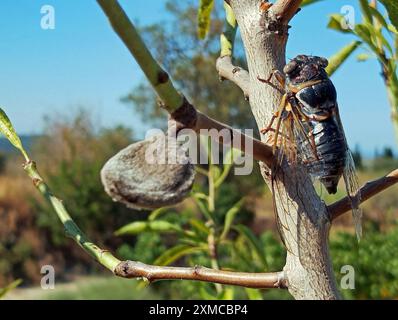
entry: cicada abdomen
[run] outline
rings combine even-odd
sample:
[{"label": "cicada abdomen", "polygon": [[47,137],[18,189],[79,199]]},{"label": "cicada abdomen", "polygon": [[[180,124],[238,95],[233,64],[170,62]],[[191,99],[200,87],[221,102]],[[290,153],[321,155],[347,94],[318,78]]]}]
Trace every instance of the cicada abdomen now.
[{"label": "cicada abdomen", "polygon": [[335,194],[337,191],[338,182],[343,174],[346,163],[348,148],[343,130],[338,120],[338,109],[336,97],[336,91],[331,81],[327,77],[318,83],[304,88],[297,92],[295,97],[297,105],[303,115],[301,119],[302,125],[305,129],[301,131],[297,130],[297,138],[296,140],[299,156],[310,172],[314,177],[318,178],[325,187],[328,193]]}]

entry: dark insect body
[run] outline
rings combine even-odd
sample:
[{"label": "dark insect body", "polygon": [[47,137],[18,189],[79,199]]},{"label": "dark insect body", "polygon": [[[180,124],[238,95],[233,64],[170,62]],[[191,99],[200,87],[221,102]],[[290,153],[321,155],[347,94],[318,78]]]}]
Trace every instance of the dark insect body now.
[{"label": "dark insect body", "polygon": [[[276,87],[284,94],[281,103],[267,127],[260,131],[264,134],[274,132],[273,142],[275,151],[278,146],[280,158],[285,156],[291,164],[298,162],[302,163],[314,178],[319,179],[329,193],[335,194],[340,179],[343,175],[345,181],[347,192],[351,199],[355,224],[358,238],[361,232],[360,228],[359,189],[351,154],[348,146],[339,114],[336,90],[325,69],[329,63],[326,58],[314,56],[299,55],[288,63],[283,69],[283,73],[279,71],[274,71],[267,80],[258,79],[275,87],[270,81],[274,75],[281,88]],[[275,129],[272,125],[276,121]]]}]

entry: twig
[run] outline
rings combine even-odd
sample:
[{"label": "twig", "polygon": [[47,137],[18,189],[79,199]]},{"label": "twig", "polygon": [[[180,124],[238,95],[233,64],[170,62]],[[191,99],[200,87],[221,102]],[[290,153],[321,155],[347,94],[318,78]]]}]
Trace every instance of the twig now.
[{"label": "twig", "polygon": [[208,282],[252,288],[287,288],[287,283],[284,272],[266,273],[254,273],[236,272],[220,270],[216,270],[198,266],[192,268],[155,266],[144,264],[140,262],[130,261],[126,261],[119,264],[115,271],[116,275],[126,278],[144,278],[151,282],[158,280],[171,280],[175,279],[184,280],[191,280]]},{"label": "twig", "polygon": [[[397,183],[398,183],[398,168],[387,175],[376,180],[367,183],[360,189],[361,199],[361,203],[390,187]],[[346,197],[328,206],[329,215],[331,220],[333,220],[345,213],[351,210],[351,203],[349,197]]]},{"label": "twig", "polygon": [[226,79],[231,81],[235,83],[244,93],[246,99],[249,99],[250,81],[249,76],[249,72],[240,67],[234,66],[232,62],[232,58],[234,45],[237,29],[237,23],[233,12],[230,6],[227,2],[224,2],[225,14],[226,14],[225,23],[225,28],[220,38],[220,56],[217,60],[216,64],[216,68],[218,72],[221,79]]},{"label": "twig", "polygon": [[250,98],[250,82],[249,75],[248,71],[240,67],[233,65],[231,56],[223,56],[218,58],[216,64],[216,68],[218,72],[221,79],[226,79],[236,84],[243,92],[246,100]]},{"label": "twig", "polygon": [[[271,167],[274,162],[274,156],[272,148],[264,143],[256,139],[246,135],[241,132],[214,120],[203,114],[199,112],[197,113],[196,130],[205,129],[215,129],[219,131],[226,129],[230,131],[234,141],[239,140],[241,141],[237,144],[244,153],[248,151],[247,144],[251,144],[253,147],[253,151],[252,158],[258,161],[261,161]],[[225,143],[225,141],[221,141],[219,142]]]},{"label": "twig", "polygon": [[282,22],[287,23],[292,19],[299,9],[302,2],[302,0],[278,0],[270,9],[275,16]]},{"label": "twig", "polygon": [[96,0],[102,9],[107,16],[114,30],[118,35],[134,57],[158,95],[165,105],[166,109],[170,112],[177,110],[183,103],[184,97],[176,90],[171,81],[168,74],[164,71],[153,57],[135,28],[124,11],[119,4],[117,0]]},{"label": "twig", "polygon": [[43,180],[38,171],[35,162],[30,160],[24,164],[23,168],[32,180],[34,185],[54,209],[58,217],[64,226],[66,234],[71,238],[96,260],[106,268],[113,272],[117,266],[121,261],[115,257],[109,252],[100,248],[89,240],[86,235],[82,232],[72,219],[64,205],[62,200],[53,195],[47,184]]},{"label": "twig", "polygon": [[133,278],[142,277],[146,278],[150,281],[171,279],[192,280],[211,282],[230,285],[234,285],[255,288],[286,288],[287,284],[283,272],[271,273],[249,273],[225,271],[210,269],[202,267],[187,268],[177,267],[168,267],[147,265],[140,262],[126,261],[121,261],[115,257],[108,251],[100,248],[89,240],[72,219],[64,205],[62,200],[53,195],[48,185],[44,182],[37,169],[35,162],[29,161],[24,165],[24,169],[32,180],[34,185],[51,205],[62,223],[65,229],[66,234],[71,238],[85,251],[92,256],[95,260],[118,276],[126,278]]},{"label": "twig", "polygon": [[202,129],[214,129],[221,130],[225,129],[230,130],[235,139],[241,139],[241,150],[245,151],[246,142],[253,143],[253,158],[257,160],[262,161],[269,165],[273,164],[273,155],[272,148],[255,139],[246,136],[224,124],[220,123],[197,111],[187,100],[184,96],[177,92],[167,74],[159,65],[148,50],[132,23],[116,0],[96,0],[99,4],[108,18],[115,31],[140,65],[155,90],[163,102],[163,106],[171,115],[173,119],[179,122],[180,129],[185,128],[191,128],[199,132]]}]

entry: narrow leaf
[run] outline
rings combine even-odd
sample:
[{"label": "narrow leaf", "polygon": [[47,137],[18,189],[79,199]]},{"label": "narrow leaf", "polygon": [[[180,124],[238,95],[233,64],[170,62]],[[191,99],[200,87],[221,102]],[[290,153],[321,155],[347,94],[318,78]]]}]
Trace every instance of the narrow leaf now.
[{"label": "narrow leaf", "polygon": [[331,14],[329,20],[327,27],[331,29],[342,32],[343,33],[352,33],[352,30],[349,28],[347,23],[344,17],[340,14]]},{"label": "narrow leaf", "polygon": [[387,10],[391,22],[395,27],[397,30],[398,28],[398,1],[396,0],[380,0],[380,2],[384,5]]},{"label": "narrow leaf", "polygon": [[9,292],[19,286],[22,282],[22,280],[21,279],[17,279],[6,287],[4,288],[0,288],[0,299],[1,299]]},{"label": "narrow leaf", "polygon": [[234,289],[232,288],[226,288],[217,296],[218,300],[233,300],[234,298]]},{"label": "narrow leaf", "polygon": [[244,201],[242,198],[240,201],[236,203],[233,207],[230,208],[226,214],[225,219],[223,231],[220,237],[220,239],[224,239],[228,234],[233,223],[234,219],[241,208],[244,202]]},{"label": "narrow leaf", "polygon": [[247,295],[250,300],[263,300],[262,294],[261,294],[260,290],[251,288],[245,288],[245,291]]},{"label": "narrow leaf", "polygon": [[247,226],[242,225],[238,225],[233,227],[236,230],[246,239],[249,244],[254,250],[260,259],[266,270],[267,268],[268,270],[268,265],[266,259],[261,243],[253,233]]},{"label": "narrow leaf", "polygon": [[205,300],[217,300],[217,296],[212,295],[212,294],[207,291],[205,286],[201,286],[199,290],[199,293],[202,299]]},{"label": "narrow leaf", "polygon": [[198,13],[198,35],[200,39],[204,39],[208,33],[209,29],[210,29],[211,15],[212,10],[214,5],[214,0],[200,0],[199,8]]},{"label": "narrow leaf", "polygon": [[387,29],[388,28],[388,24],[387,22],[381,13],[376,9],[370,6],[369,5],[369,10],[372,15],[383,27]]},{"label": "narrow leaf", "polygon": [[358,47],[361,43],[360,41],[354,41],[341,49],[341,50],[329,59],[329,64],[326,70],[329,75],[329,76],[333,75],[336,70],[346,61],[349,57]]},{"label": "narrow leaf", "polygon": [[362,54],[358,54],[356,58],[357,58],[357,61],[362,62],[366,61],[371,58],[371,55],[364,53],[360,53]]},{"label": "narrow leaf", "polygon": [[359,0],[360,7],[365,20],[370,23],[372,22],[372,15],[370,10],[370,6],[368,0]]},{"label": "narrow leaf", "polygon": [[11,144],[21,151],[25,158],[28,160],[28,158],[26,152],[23,147],[21,141],[14,128],[10,120],[7,115],[1,107],[0,110],[0,132],[4,134]]},{"label": "narrow leaf", "polygon": [[207,237],[209,235],[210,231],[210,230],[202,221],[198,219],[193,218],[189,220],[189,222],[193,228],[196,232],[197,234],[201,234]]},{"label": "narrow leaf", "polygon": [[137,221],[126,225],[115,232],[115,235],[119,236],[124,235],[134,235],[139,234],[143,232],[154,232],[165,233],[180,232],[183,230],[178,226],[173,224],[167,221],[159,220],[153,221]]},{"label": "narrow leaf", "polygon": [[186,245],[177,245],[167,250],[162,254],[158,257],[154,263],[155,265],[164,266],[168,265],[179,259],[186,255],[202,251],[207,248],[201,247],[194,247]]},{"label": "narrow leaf", "polygon": [[167,208],[168,207],[164,207],[157,209],[151,212],[149,216],[148,215],[148,220],[151,221],[155,220],[161,215],[166,212]]},{"label": "narrow leaf", "polygon": [[396,35],[398,35],[398,31],[396,27],[393,25],[389,24],[388,26],[388,30]]}]

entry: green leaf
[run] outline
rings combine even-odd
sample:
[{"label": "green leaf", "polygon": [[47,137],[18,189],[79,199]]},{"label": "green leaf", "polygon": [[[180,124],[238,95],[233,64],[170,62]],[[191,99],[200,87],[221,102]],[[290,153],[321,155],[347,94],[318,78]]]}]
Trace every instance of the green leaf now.
[{"label": "green leaf", "polygon": [[344,33],[352,33],[352,31],[349,27],[348,29],[347,23],[344,17],[340,14],[331,14],[329,20],[327,27],[331,29]]},{"label": "green leaf", "polygon": [[375,44],[372,38],[372,35],[375,36],[372,25],[366,23],[364,24],[357,24],[354,29],[355,34],[359,36],[363,41],[367,43],[374,53],[378,54],[381,52],[380,51]]},{"label": "green leaf", "polygon": [[218,295],[217,299],[220,300],[233,300],[234,298],[234,289],[232,288],[226,288]]},{"label": "green leaf", "polygon": [[194,193],[193,198],[198,207],[202,213],[207,219],[211,220],[213,219],[212,214],[208,209],[207,206],[207,202],[206,204],[195,194]]},{"label": "green leaf", "polygon": [[141,233],[147,230],[148,222],[142,221],[137,221],[132,223],[131,223],[124,226],[116,231],[115,230],[115,235],[119,236],[122,235],[133,235]]},{"label": "green leaf", "polygon": [[387,29],[388,28],[388,24],[384,17],[383,16],[378,10],[371,6],[369,6],[369,10],[371,14],[383,27]]},{"label": "green leaf", "polygon": [[19,149],[26,159],[28,161],[28,157],[22,145],[21,141],[14,128],[10,120],[2,108],[0,108],[0,132],[4,134],[11,144],[15,146],[18,150]]},{"label": "green leaf", "polygon": [[210,165],[210,174],[211,174],[213,179],[215,180],[213,181],[217,181],[220,178],[221,174],[221,168],[220,170],[219,166],[215,165]]},{"label": "green leaf", "polygon": [[200,39],[204,39],[208,33],[209,29],[210,29],[211,15],[212,9],[213,11],[214,1],[212,0],[200,0],[199,8],[198,13],[198,35]]},{"label": "green leaf", "polygon": [[362,54],[358,54],[356,58],[357,58],[357,61],[362,62],[366,61],[372,57],[371,55],[364,53],[360,53]]},{"label": "green leaf", "polygon": [[223,162],[223,170],[221,174],[215,183],[215,188],[217,188],[221,186],[221,185],[225,180],[227,178],[234,163],[236,158],[240,155],[241,151],[233,148],[230,148],[226,154],[224,155]]},{"label": "green leaf", "polygon": [[198,233],[202,234],[207,237],[209,235],[210,231],[210,230],[203,222],[203,221],[193,218],[188,221],[195,230],[198,235]]},{"label": "green leaf", "polygon": [[167,250],[156,259],[154,263],[155,265],[164,266],[168,265],[179,259],[186,255],[206,250],[208,249],[204,246],[194,247],[187,245],[177,245]]},{"label": "green leaf", "polygon": [[380,2],[384,5],[387,10],[391,23],[395,26],[396,29],[398,29],[398,1],[396,0],[380,0]]},{"label": "green leaf", "polygon": [[349,57],[358,47],[361,43],[360,41],[353,41],[353,42],[349,44],[344,47],[338,52],[330,58],[329,59],[329,64],[326,70],[329,75],[329,76],[333,75],[336,70],[346,61]]},{"label": "green leaf", "polygon": [[137,221],[126,225],[115,232],[115,235],[119,236],[124,235],[134,235],[139,234],[143,232],[152,232],[165,233],[182,232],[183,230],[178,226],[171,223],[167,221],[159,220],[153,221]]},{"label": "green leaf", "polygon": [[250,301],[251,300],[263,300],[263,297],[260,291],[261,290],[250,288],[245,288],[245,291]]},{"label": "green leaf", "polygon": [[0,299],[4,298],[7,293],[19,286],[22,282],[22,280],[21,279],[17,279],[6,287],[4,288],[0,288]]},{"label": "green leaf", "polygon": [[242,225],[238,225],[233,227],[233,229],[237,230],[247,241],[256,253],[260,259],[265,269],[268,269],[268,265],[261,243],[253,233],[247,226]]},{"label": "green leaf", "polygon": [[148,220],[151,221],[155,220],[161,215],[167,211],[167,207],[163,207],[158,209],[157,209],[151,212],[149,216],[148,215]]},{"label": "green leaf", "polygon": [[225,238],[228,234],[233,223],[234,219],[241,208],[244,202],[244,199],[241,199],[241,200],[228,210],[226,214],[225,219],[223,231],[220,237],[221,240]]},{"label": "green leaf", "polygon": [[218,297],[213,295],[206,290],[206,287],[203,285],[202,285],[199,290],[199,293],[202,299],[205,300],[217,300]]},{"label": "green leaf", "polygon": [[370,6],[368,0],[359,0],[361,10],[365,20],[366,21],[370,23],[372,20],[372,15],[370,10]]},{"label": "green leaf", "polygon": [[388,26],[388,30],[396,35],[398,35],[398,31],[396,27],[393,25],[389,24]]}]

